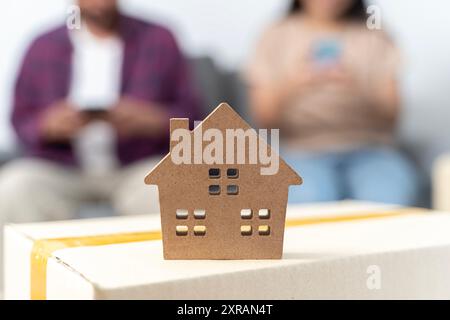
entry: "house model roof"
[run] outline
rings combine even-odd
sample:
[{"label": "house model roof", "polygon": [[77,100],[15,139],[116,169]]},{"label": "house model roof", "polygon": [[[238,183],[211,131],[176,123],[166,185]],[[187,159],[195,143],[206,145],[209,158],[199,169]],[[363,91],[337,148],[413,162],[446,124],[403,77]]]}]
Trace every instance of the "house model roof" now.
[{"label": "house model roof", "polygon": [[[247,130],[252,128],[233,108],[226,103],[222,103],[213,111],[199,124],[191,132],[191,136],[194,137],[197,131],[213,128],[221,130],[232,129],[240,129]],[[150,185],[159,183],[160,179],[164,179],[164,170],[169,170],[170,166],[174,165],[171,160],[171,153],[169,152],[149,173],[145,178],[145,183]],[[276,175],[283,175],[285,178],[285,182],[289,185],[299,185],[303,183],[302,178],[278,155],[279,165],[279,169]],[[276,153],[267,143],[267,142],[258,135],[259,148],[268,148],[270,152]],[[171,119],[171,127],[174,122],[176,122],[188,124],[188,119],[182,118],[180,119]],[[222,163],[226,164],[226,159],[223,159]],[[255,165],[264,166],[260,162]]]}]

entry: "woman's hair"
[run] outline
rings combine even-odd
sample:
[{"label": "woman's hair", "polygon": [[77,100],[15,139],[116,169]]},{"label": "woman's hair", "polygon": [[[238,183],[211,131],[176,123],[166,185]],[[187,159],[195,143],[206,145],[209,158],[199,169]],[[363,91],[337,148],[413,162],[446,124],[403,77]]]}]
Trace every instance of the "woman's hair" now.
[{"label": "woman's hair", "polygon": [[[352,5],[348,8],[346,12],[344,13],[343,18],[349,20],[365,21],[367,18],[366,6],[364,2],[364,0],[354,0]],[[292,0],[292,3],[290,8],[289,15],[290,15],[302,12],[304,10],[302,2],[299,0]]]}]

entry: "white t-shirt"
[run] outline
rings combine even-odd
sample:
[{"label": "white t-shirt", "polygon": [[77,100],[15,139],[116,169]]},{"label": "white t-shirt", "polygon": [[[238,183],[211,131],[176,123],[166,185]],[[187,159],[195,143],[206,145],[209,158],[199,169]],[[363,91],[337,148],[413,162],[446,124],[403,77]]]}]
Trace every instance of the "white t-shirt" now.
[{"label": "white t-shirt", "polygon": [[122,67],[124,46],[120,38],[116,36],[105,38],[95,37],[84,24],[80,30],[75,30],[70,32],[70,37],[74,48],[72,60],[72,75],[70,93],[69,98],[74,104],[83,109],[91,107],[98,108],[109,108],[116,102],[120,95],[121,77],[121,71]]},{"label": "white t-shirt", "polygon": [[[99,38],[90,32],[84,24],[80,30],[71,31],[70,36],[73,45],[72,68],[72,75],[69,100],[81,110],[93,109],[108,109],[116,103],[120,97],[121,74],[124,46],[119,37]],[[84,172],[91,175],[101,175],[110,173],[117,167],[118,163],[115,147],[116,141],[114,129],[106,121],[95,121],[86,126],[78,135],[74,142],[75,153]]]}]

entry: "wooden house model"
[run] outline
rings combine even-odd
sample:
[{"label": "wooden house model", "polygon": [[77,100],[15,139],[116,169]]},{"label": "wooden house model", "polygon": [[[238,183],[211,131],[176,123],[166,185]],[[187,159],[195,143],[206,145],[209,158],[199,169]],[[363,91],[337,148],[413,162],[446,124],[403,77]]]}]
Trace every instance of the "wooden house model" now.
[{"label": "wooden house model", "polygon": [[[302,184],[302,178],[278,156],[279,166],[276,174],[268,175],[261,175],[261,163],[228,164],[224,151],[222,160],[218,164],[194,163],[195,149],[199,147],[192,143],[192,164],[175,164],[170,153],[159,162],[145,178],[145,184],[158,185],[160,202],[164,258],[169,259],[278,259],[282,258],[284,228],[289,186]],[[223,103],[189,133],[193,139],[197,132],[213,129],[220,130],[225,138],[227,129],[254,130],[228,105]],[[170,127],[171,135],[178,128],[189,130],[189,119],[171,119]],[[274,152],[266,142],[258,136],[259,148],[268,148],[267,152]],[[171,153],[177,142],[171,139],[170,149]],[[208,141],[202,141],[201,147],[208,145]],[[250,155],[246,152],[246,161]]]}]

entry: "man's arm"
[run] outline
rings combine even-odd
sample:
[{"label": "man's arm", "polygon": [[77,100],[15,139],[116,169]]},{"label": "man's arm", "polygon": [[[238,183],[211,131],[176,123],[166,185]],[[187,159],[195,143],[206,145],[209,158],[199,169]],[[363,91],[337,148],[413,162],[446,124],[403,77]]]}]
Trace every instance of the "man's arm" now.
[{"label": "man's arm", "polygon": [[41,107],[40,109],[37,103],[37,93],[35,69],[34,67],[38,61],[35,56],[35,45],[33,44],[29,49],[24,58],[19,73],[17,77],[14,91],[12,117],[12,124],[16,132],[18,137],[25,146],[26,147],[31,147],[35,146],[41,142],[40,129],[43,113]]},{"label": "man's arm", "polygon": [[17,78],[14,93],[14,97],[12,117],[12,124],[19,138],[27,149],[32,149],[43,143],[68,143],[75,135],[84,124],[84,120],[82,116],[69,102],[64,99],[46,105],[38,98],[45,94],[41,91],[49,88],[42,87],[39,81],[41,75],[36,71],[38,66],[43,64],[39,59],[35,42],[30,48],[25,56]]},{"label": "man's arm", "polygon": [[[167,134],[169,123],[169,119],[177,117],[186,117],[192,120],[200,120],[201,115],[199,99],[191,77],[189,67],[176,42],[172,35],[166,31],[161,31],[158,43],[159,47],[158,66],[160,69],[159,90],[164,93],[164,102],[157,102],[144,100],[139,95],[131,96],[124,96],[119,102],[111,111],[111,118],[121,136],[136,137],[153,137]],[[150,40],[148,45],[154,45]]]}]

